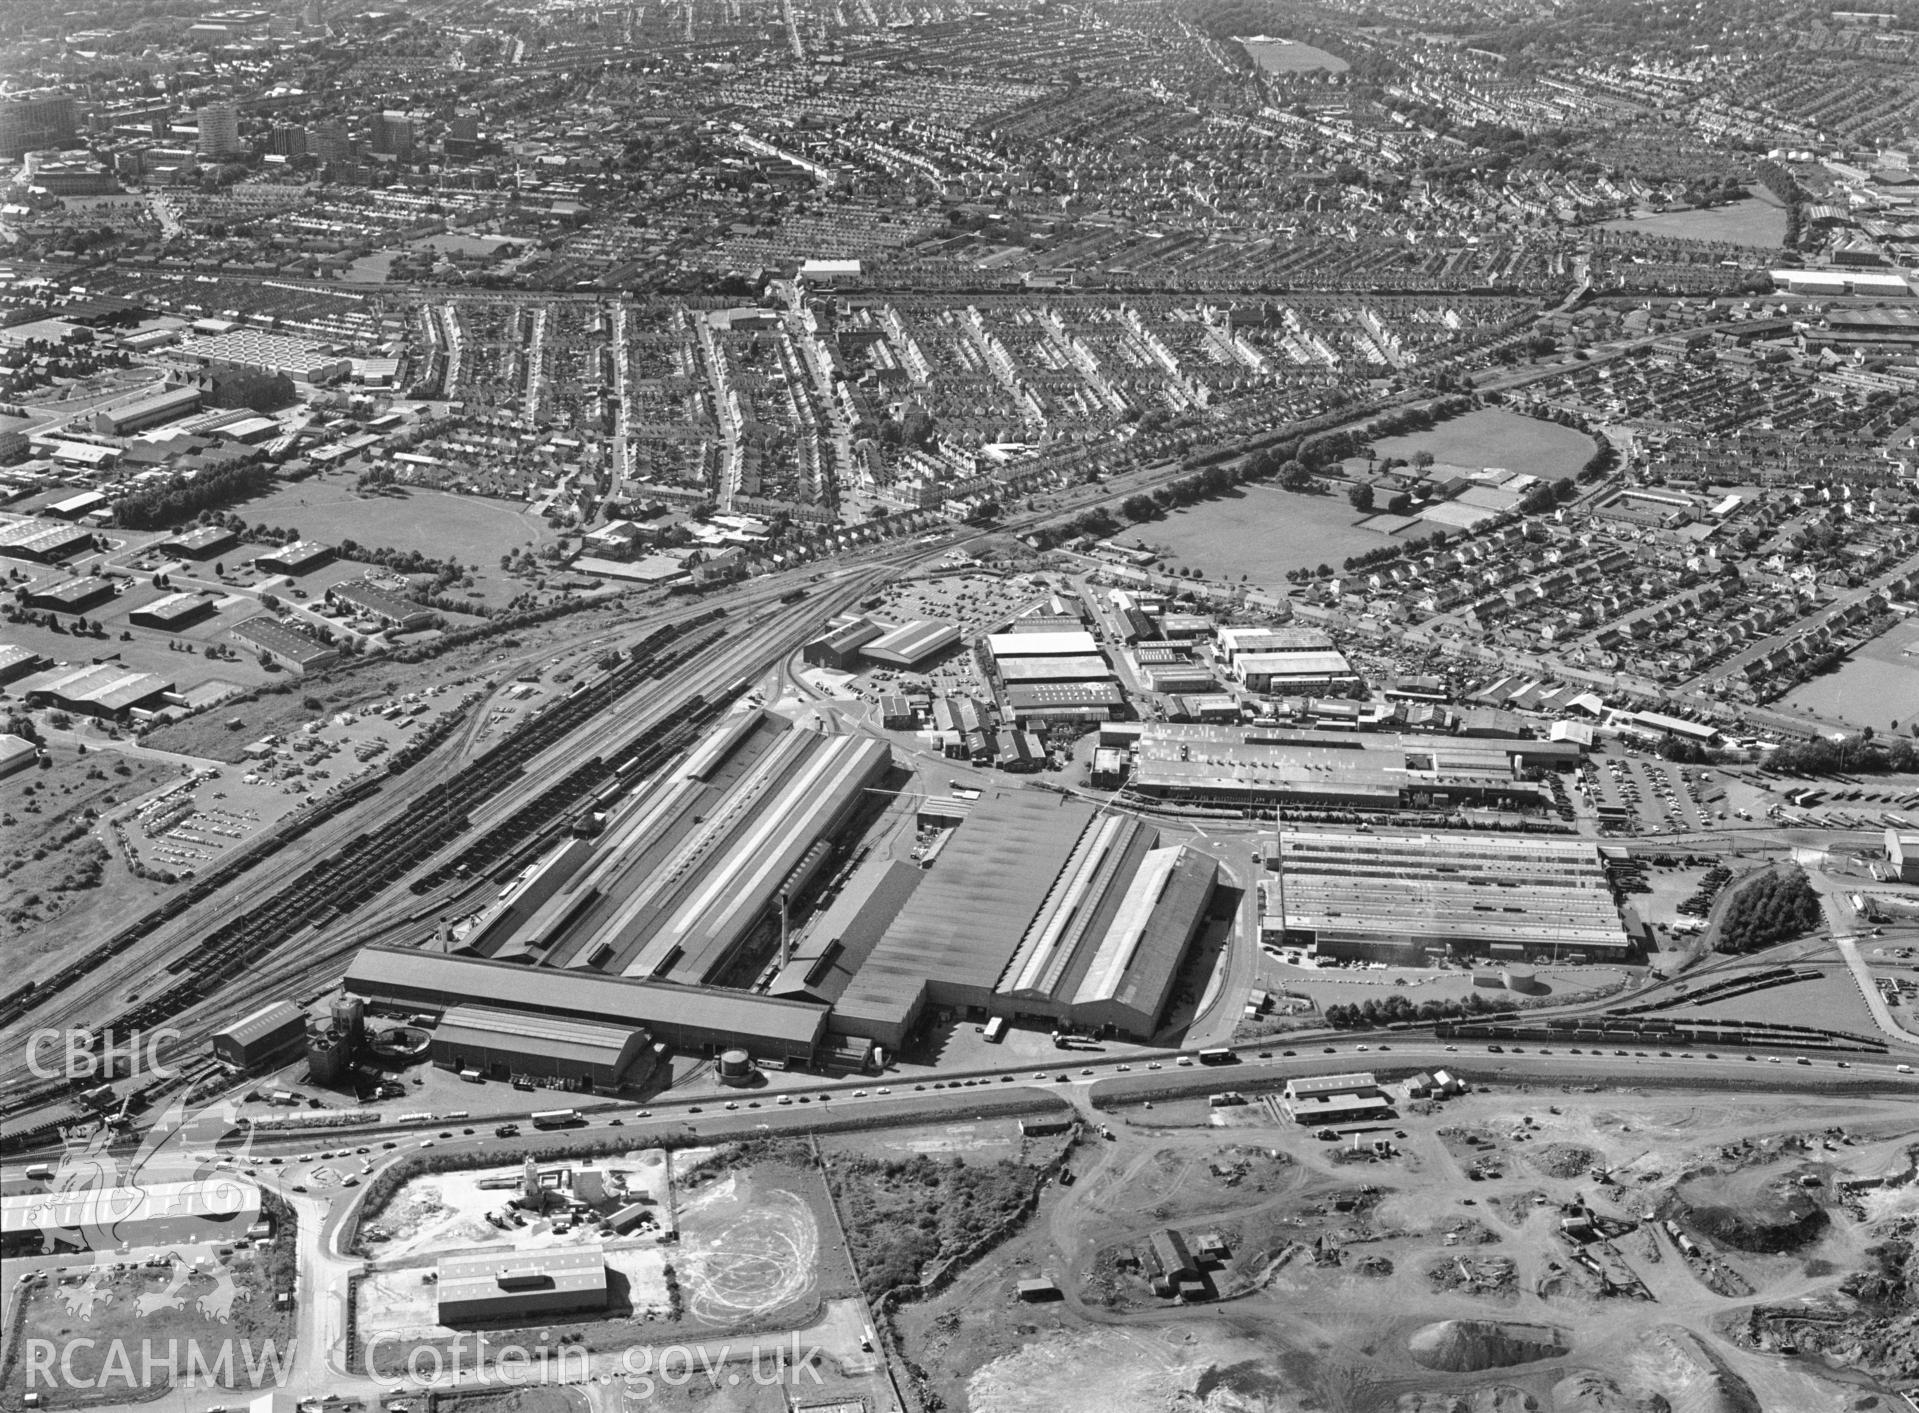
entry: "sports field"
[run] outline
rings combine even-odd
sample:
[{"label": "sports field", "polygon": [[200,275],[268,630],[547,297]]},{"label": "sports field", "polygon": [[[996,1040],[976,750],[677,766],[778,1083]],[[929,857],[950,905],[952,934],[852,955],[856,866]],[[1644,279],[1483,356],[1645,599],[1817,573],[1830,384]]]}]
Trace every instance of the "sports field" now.
[{"label": "sports field", "polygon": [[1345,72],[1350,66],[1344,59],[1310,45],[1289,41],[1255,38],[1239,40],[1240,45],[1262,69],[1275,74],[1288,74],[1322,70],[1334,73]]},{"label": "sports field", "polygon": [[1162,564],[1173,569],[1198,568],[1209,581],[1239,582],[1243,576],[1253,585],[1284,591],[1286,570],[1328,563],[1337,567],[1344,559],[1385,543],[1378,534],[1358,527],[1361,517],[1342,494],[1307,495],[1285,491],[1271,485],[1249,485],[1236,492],[1137,526],[1116,537],[1120,544],[1149,547],[1162,553]]},{"label": "sports field", "polygon": [[436,559],[456,558],[464,564],[496,568],[501,555],[519,547],[539,548],[556,538],[551,527],[516,504],[422,489],[396,488],[382,495],[359,495],[346,479],[297,482],[234,507],[247,522],[296,527],[303,538],[336,545],[345,538],[363,545],[417,551]]},{"label": "sports field", "polygon": [[1785,210],[1770,201],[1754,198],[1715,208],[1666,212],[1604,222],[1605,229],[1632,231],[1651,236],[1738,244],[1758,248],[1776,248],[1784,242],[1787,223]]},{"label": "sports field", "polygon": [[1420,451],[1430,452],[1436,462],[1472,468],[1497,467],[1557,480],[1575,475],[1592,455],[1596,445],[1588,435],[1555,423],[1488,407],[1446,421],[1427,431],[1380,439],[1373,444],[1380,456],[1409,460]]}]

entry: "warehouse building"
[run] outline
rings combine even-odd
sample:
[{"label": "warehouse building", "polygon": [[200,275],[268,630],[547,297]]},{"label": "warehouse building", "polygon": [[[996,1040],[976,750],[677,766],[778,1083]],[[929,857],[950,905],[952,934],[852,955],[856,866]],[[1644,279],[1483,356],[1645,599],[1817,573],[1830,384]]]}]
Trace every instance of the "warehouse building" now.
[{"label": "warehouse building", "polygon": [[303,1046],[305,1038],[305,1018],[300,1008],[282,999],[266,1005],[213,1035],[211,1044],[215,1058],[242,1071],[263,1068],[289,1057]]},{"label": "warehouse building", "polygon": [[0,523],[0,556],[39,563],[57,563],[94,548],[94,534],[89,528],[48,520],[24,519]]},{"label": "warehouse building", "polygon": [[1282,829],[1270,864],[1278,875],[1263,882],[1262,936],[1272,942],[1315,949],[1318,955],[1338,959],[1418,965],[1439,957],[1549,963],[1629,959],[1635,947],[1618,912],[1595,842],[1565,836],[1369,833]]},{"label": "warehouse building", "polygon": [[42,670],[51,665],[51,660],[30,649],[18,645],[0,644],[0,686]]},{"label": "warehouse building", "polygon": [[806,927],[767,991],[771,996],[835,1004],[927,874],[908,860],[894,860],[881,867],[864,867]]},{"label": "warehouse building", "polygon": [[445,1012],[464,1006],[642,1030],[684,1054],[715,1054],[734,1047],[746,1049],[755,1059],[810,1066],[823,1038],[827,1012],[825,1006],[741,992],[687,986],[400,948],[368,947],[359,951],[345,978],[346,991],[371,1005],[409,1012]]},{"label": "warehouse building", "polygon": [[430,1056],[434,1063],[461,1072],[473,1071],[504,1082],[522,1075],[565,1080],[601,1091],[613,1091],[642,1082],[649,1072],[649,1036],[643,1028],[530,1014],[467,1004],[447,1009],[432,1034]]},{"label": "warehouse building", "polygon": [[746,984],[769,958],[780,895],[798,899],[833,859],[836,840],[869,801],[868,793],[892,767],[887,743],[858,736],[822,736],[769,713],[753,712],[727,723],[677,771],[650,784],[623,807],[555,895],[523,919],[506,919],[471,934],[468,944],[480,955],[534,959],[539,965],[690,985]]},{"label": "warehouse building", "polygon": [[69,1251],[117,1252],[121,1247],[192,1246],[237,1240],[260,1220],[260,1193],[256,1186],[226,1176],[214,1179],[12,1193],[0,1196],[0,1256],[25,1257]]},{"label": "warehouse building", "polygon": [[239,535],[223,526],[205,525],[184,533],[170,536],[156,546],[159,553],[180,559],[205,560],[213,558],[239,545]]},{"label": "warehouse building", "polygon": [[957,625],[931,620],[914,620],[891,629],[860,647],[860,656],[866,660],[890,666],[912,669],[924,662],[959,645],[960,637]]},{"label": "warehouse building", "polygon": [[125,436],[178,419],[198,410],[203,394],[192,386],[177,386],[130,402],[99,410],[93,415],[93,430],[103,436]]},{"label": "warehouse building", "polygon": [[994,669],[1001,682],[1009,686],[1014,684],[1095,681],[1110,679],[1114,675],[1105,658],[1094,656],[1023,656],[994,661]]},{"label": "warehouse building", "polygon": [[346,582],[329,588],[325,595],[327,602],[343,607],[357,615],[375,619],[387,628],[402,631],[414,631],[432,626],[439,618],[434,610],[416,601],[361,583]]},{"label": "warehouse building", "polygon": [[1376,810],[1451,809],[1463,804],[1544,810],[1552,800],[1546,787],[1521,779],[1523,770],[1575,765],[1581,754],[1577,743],[1530,740],[1467,739],[1429,735],[1317,730],[1274,724],[1247,726],[1153,722],[1141,726],[1131,788],[1153,797],[1242,809],[1299,808]]},{"label": "warehouse building", "polygon": [[1116,682],[1096,681],[1022,683],[1004,688],[1004,699],[1016,725],[1023,729],[1041,729],[1054,724],[1107,721],[1118,715],[1124,706],[1124,697]]},{"label": "warehouse building", "polygon": [[270,615],[262,614],[233,625],[229,630],[229,636],[278,666],[301,675],[325,670],[340,661],[340,651],[281,623]]},{"label": "warehouse building", "polygon": [[1892,873],[1903,882],[1919,883],[1919,833],[1903,831],[1893,828],[1887,828],[1885,836],[1885,848]]},{"label": "warehouse building", "polygon": [[802,658],[807,664],[839,671],[852,671],[857,665],[860,649],[884,635],[885,630],[866,618],[855,618],[851,620],[830,625],[828,631],[802,647]]},{"label": "warehouse building", "polygon": [[989,653],[996,661],[1021,657],[1099,657],[1099,648],[1093,635],[1083,629],[1045,632],[1022,631],[989,635],[986,641]]},{"label": "warehouse building", "polygon": [[1239,652],[1232,661],[1234,675],[1251,691],[1262,695],[1273,696],[1327,691],[1353,683],[1358,679],[1344,655],[1332,650],[1312,652]]},{"label": "warehouse building", "polygon": [[255,567],[263,572],[298,576],[322,566],[332,560],[335,552],[331,547],[320,543],[300,540],[256,556],[253,561]]},{"label": "warehouse building", "polygon": [[1392,1117],[1393,1108],[1390,1098],[1382,1091],[1370,1072],[1292,1079],[1287,1083],[1280,1100],[1281,1110],[1295,1122],[1308,1125],[1353,1123]]},{"label": "warehouse building", "polygon": [[167,631],[178,631],[210,615],[214,608],[213,601],[196,593],[179,592],[164,596],[130,612],[129,620],[132,624]]},{"label": "warehouse building", "polygon": [[34,765],[38,758],[40,749],[36,743],[21,736],[0,733],[0,778],[4,778]]},{"label": "warehouse building", "polygon": [[603,1311],[608,1303],[608,1284],[602,1247],[596,1244],[529,1250],[494,1250],[440,1258],[436,1269],[437,1322],[446,1326],[538,1323],[560,1314]]},{"label": "warehouse building", "polygon": [[180,703],[172,683],[156,675],[131,671],[115,661],[73,668],[27,691],[28,706],[49,706],[106,720],[124,721]]},{"label": "warehouse building", "polygon": [[947,1009],[979,1021],[993,1016],[1046,1025],[1065,1023],[1106,1034],[1148,1040],[1162,1024],[1180,963],[1204,923],[1217,879],[1213,859],[1190,848],[1161,845],[1156,829],[1133,817],[1104,814],[1088,804],[1034,792],[1014,792],[978,801],[836,1003],[830,1023],[834,1034],[864,1038],[897,1049],[932,1008]]},{"label": "warehouse building", "polygon": [[1213,632],[1217,657],[1229,667],[1236,667],[1242,656],[1332,652],[1335,646],[1331,637],[1321,630],[1304,626],[1254,627],[1220,626]]},{"label": "warehouse building", "polygon": [[26,596],[26,606],[34,609],[71,614],[81,614],[115,598],[116,581],[103,577],[82,577],[69,579],[45,586],[30,588]]}]

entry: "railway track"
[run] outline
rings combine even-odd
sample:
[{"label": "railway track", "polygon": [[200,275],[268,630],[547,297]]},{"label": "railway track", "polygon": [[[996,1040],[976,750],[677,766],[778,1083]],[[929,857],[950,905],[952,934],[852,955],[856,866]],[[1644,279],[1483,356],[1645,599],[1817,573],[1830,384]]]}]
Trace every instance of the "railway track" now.
[{"label": "railway track", "polygon": [[[719,626],[725,610],[695,607],[635,643],[627,662],[594,683],[583,684],[445,781],[432,784],[406,801],[387,800],[381,821],[274,892],[260,886],[235,895],[199,917],[218,924],[171,962],[162,989],[117,1012],[94,1035],[167,1025],[181,1032],[174,1051],[197,1050],[215,1030],[263,999],[257,986],[234,998],[233,978],[272,968],[270,993],[301,995],[333,980],[344,960],[366,942],[430,914],[475,884],[470,877],[506,856],[517,860],[544,847],[568,822],[568,815],[618,770],[637,781],[669,761],[743,688],[742,664],[762,668],[797,647],[821,614],[859,597],[893,570],[883,563],[841,580],[819,601],[780,609],[738,627],[737,637]],[[574,737],[588,727],[618,743],[543,789],[513,789],[517,782],[551,779],[554,760],[578,757]],[[418,878],[419,870],[469,830],[478,806],[486,806],[494,827],[463,847],[466,870],[449,861]],[[66,1099],[72,1086],[57,1081],[8,1093],[9,1112],[23,1112]],[[88,1017],[98,1016],[98,995],[69,995]],[[411,876],[410,891],[375,902]],[[112,983],[78,991],[112,993]],[[353,921],[337,931],[331,925],[346,915]],[[768,592],[746,596],[749,601],[776,597]]]}]

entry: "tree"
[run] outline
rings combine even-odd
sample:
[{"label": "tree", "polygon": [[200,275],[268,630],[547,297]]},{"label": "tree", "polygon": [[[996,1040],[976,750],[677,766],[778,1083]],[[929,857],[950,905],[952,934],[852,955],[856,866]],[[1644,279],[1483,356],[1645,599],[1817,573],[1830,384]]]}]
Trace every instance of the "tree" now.
[{"label": "tree", "polygon": [[1364,483],[1352,485],[1347,497],[1354,508],[1364,514],[1374,511],[1374,495],[1372,485]]}]

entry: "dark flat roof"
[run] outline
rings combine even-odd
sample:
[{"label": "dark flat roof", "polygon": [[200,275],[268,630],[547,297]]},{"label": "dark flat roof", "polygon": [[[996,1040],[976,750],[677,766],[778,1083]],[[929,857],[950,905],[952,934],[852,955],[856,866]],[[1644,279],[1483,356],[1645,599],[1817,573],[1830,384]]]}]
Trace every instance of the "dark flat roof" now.
[{"label": "dark flat roof", "polygon": [[825,1027],[825,1006],[697,987],[592,975],[574,971],[460,957],[401,948],[366,947],[356,956],[345,978],[348,992],[378,996],[410,992],[435,993],[447,1005],[469,1004],[662,1029],[690,1029],[811,1048]]}]

